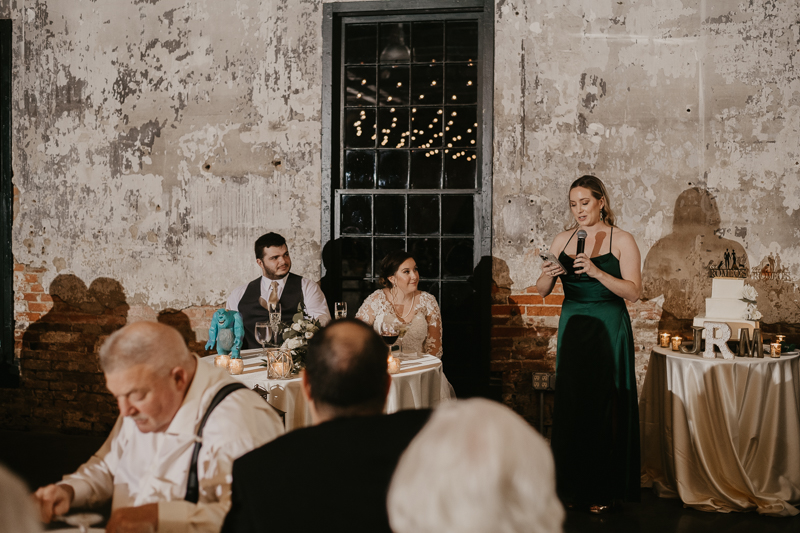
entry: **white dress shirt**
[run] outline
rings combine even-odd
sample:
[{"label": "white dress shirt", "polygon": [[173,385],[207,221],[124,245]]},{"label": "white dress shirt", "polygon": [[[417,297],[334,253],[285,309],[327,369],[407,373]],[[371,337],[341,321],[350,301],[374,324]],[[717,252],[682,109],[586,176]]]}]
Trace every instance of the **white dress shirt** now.
[{"label": "white dress shirt", "polygon": [[[312,317],[318,319],[322,327],[332,320],[325,297],[318,284],[318,283],[303,277],[301,280],[301,285],[304,302],[307,313]],[[276,281],[278,285],[278,299],[280,299],[288,277],[288,275],[278,280],[272,280],[262,275],[260,287],[261,291],[261,297],[268,302],[272,289],[272,282]],[[246,290],[250,282],[248,282],[236,288],[231,294],[227,302],[227,309],[235,311],[238,311],[238,305]]]},{"label": "white dress shirt", "polygon": [[65,476],[62,482],[71,485],[75,492],[72,507],[90,506],[112,500],[112,509],[158,503],[158,532],[199,532],[218,533],[231,504],[231,475],[233,460],[283,434],[283,427],[275,411],[253,391],[237,390],[225,398],[211,414],[204,429],[198,463],[199,495],[198,504],[185,501],[188,474],[198,426],[216,392],[228,383],[236,382],[226,372],[198,360],[196,372],[182,404],[165,432],[141,433],[132,419],[120,416],[107,440],[96,454],[73,474]]}]

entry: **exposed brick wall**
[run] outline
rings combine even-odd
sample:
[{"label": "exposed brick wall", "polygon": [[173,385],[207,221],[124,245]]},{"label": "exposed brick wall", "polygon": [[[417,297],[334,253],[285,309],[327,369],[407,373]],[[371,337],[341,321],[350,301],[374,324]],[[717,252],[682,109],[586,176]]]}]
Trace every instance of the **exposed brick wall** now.
[{"label": "exposed brick wall", "polygon": [[180,331],[192,351],[202,356],[211,317],[216,308],[210,306],[165,310],[158,313],[146,306],[129,306],[120,283],[108,278],[97,278],[87,287],[80,278],[70,275],[58,275],[50,284],[46,293],[41,280],[46,269],[14,264],[15,315],[15,355],[20,366],[21,386],[16,389],[0,389],[0,428],[16,430],[49,430],[67,433],[106,434],[113,425],[118,413],[115,400],[106,390],[104,377],[98,363],[97,352],[106,337],[127,323],[142,320],[158,321],[169,324]]},{"label": "exposed brick wall", "polygon": [[[558,280],[552,293],[543,299],[534,286],[514,291],[494,285],[492,293],[491,371],[502,372],[503,386],[503,401],[538,428],[540,424],[540,393],[532,388],[532,374],[536,372],[555,372],[556,340],[561,307],[564,297],[562,285]],[[658,326],[661,315],[660,301],[652,300],[628,304],[634,335],[637,382],[640,390],[646,371],[650,351],[656,342]],[[544,425],[549,426],[552,422],[553,393],[545,393]]]}]

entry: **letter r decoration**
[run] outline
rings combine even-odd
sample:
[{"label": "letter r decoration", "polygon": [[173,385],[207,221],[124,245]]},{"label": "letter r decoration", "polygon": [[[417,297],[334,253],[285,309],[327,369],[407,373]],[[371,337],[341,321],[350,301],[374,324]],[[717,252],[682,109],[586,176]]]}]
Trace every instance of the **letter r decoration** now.
[{"label": "letter r decoration", "polygon": [[[705,332],[705,350],[703,354],[704,358],[716,358],[714,346],[718,346],[724,359],[732,359],[735,357],[733,353],[727,346],[727,341],[731,338],[732,332],[730,327],[727,323],[709,322],[704,322]],[[717,330],[721,332],[721,337],[716,337]]]}]

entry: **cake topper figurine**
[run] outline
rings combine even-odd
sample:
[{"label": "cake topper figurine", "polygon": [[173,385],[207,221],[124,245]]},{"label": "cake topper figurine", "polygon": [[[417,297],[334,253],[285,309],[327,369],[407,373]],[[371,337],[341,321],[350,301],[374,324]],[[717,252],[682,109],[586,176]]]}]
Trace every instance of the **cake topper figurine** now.
[{"label": "cake topper figurine", "polygon": [[708,267],[709,273],[709,277],[714,278],[734,278],[743,279],[748,277],[748,272],[745,266],[745,259],[741,258],[737,261],[736,251],[726,248],[722,258],[715,268],[713,260],[709,262]]}]

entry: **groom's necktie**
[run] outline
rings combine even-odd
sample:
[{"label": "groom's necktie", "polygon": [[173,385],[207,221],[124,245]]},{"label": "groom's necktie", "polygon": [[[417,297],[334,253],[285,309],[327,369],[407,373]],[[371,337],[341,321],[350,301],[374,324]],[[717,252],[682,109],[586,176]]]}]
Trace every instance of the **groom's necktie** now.
[{"label": "groom's necktie", "polygon": [[271,288],[271,292],[268,300],[269,304],[273,305],[278,303],[279,302],[278,293],[277,295],[278,289],[278,285],[277,281],[272,281]]}]

